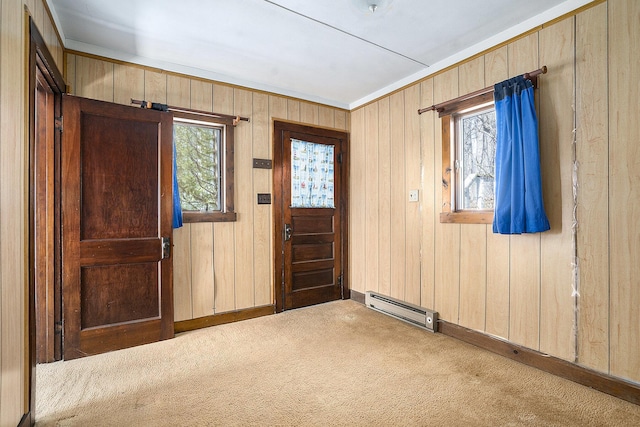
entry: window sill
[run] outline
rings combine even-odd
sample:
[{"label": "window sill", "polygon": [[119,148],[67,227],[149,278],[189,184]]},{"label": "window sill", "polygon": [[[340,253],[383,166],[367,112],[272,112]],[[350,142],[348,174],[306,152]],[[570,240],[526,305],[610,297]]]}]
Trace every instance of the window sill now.
[{"label": "window sill", "polygon": [[235,222],[237,219],[237,212],[202,212],[188,211],[183,213],[183,223],[219,222]]},{"label": "window sill", "polygon": [[473,224],[492,224],[493,220],[493,211],[461,211],[457,212],[442,212],[440,215],[440,223],[450,223]]}]

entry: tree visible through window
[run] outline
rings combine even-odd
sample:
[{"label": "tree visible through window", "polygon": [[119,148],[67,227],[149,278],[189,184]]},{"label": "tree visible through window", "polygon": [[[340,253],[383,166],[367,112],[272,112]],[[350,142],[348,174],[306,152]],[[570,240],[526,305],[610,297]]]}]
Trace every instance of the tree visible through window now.
[{"label": "tree visible through window", "polygon": [[220,148],[221,132],[220,128],[207,125],[180,122],[176,121],[174,125],[174,135],[177,153],[178,182],[180,190],[180,196],[183,210],[207,212],[221,210],[220,197],[221,190],[220,169]]},{"label": "tree visible through window", "polygon": [[456,131],[458,142],[456,153],[457,198],[456,205],[457,210],[489,210],[494,208],[495,159],[496,147],[496,125],[495,110],[492,106],[487,109],[477,110],[456,116]]},{"label": "tree visible through window", "polygon": [[234,124],[232,118],[213,117],[202,114],[185,112],[174,112],[174,140],[176,152],[177,179],[184,222],[204,222],[235,221],[237,217],[234,208]]},{"label": "tree visible through window", "polygon": [[496,134],[496,117],[492,93],[489,92],[451,102],[438,110],[442,123],[442,181],[443,185],[441,222],[490,224],[493,219],[495,176]]}]

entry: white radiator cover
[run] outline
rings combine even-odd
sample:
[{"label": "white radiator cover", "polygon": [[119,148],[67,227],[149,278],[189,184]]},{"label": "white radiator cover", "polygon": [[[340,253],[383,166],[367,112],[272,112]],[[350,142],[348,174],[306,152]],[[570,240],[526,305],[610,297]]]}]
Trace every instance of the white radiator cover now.
[{"label": "white radiator cover", "polygon": [[426,309],[416,305],[400,301],[400,300],[370,291],[365,292],[365,305],[370,308],[432,332],[437,332],[438,313],[434,311]]}]

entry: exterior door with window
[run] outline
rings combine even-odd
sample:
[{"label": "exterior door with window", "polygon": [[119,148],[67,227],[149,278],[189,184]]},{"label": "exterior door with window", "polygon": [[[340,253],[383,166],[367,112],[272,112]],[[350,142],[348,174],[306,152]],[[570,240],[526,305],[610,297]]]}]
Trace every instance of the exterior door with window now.
[{"label": "exterior door with window", "polygon": [[62,248],[64,344],[64,359],[70,359],[152,342],[173,337],[172,261],[170,253],[172,202],[172,115],[164,113],[69,96],[63,98],[64,129],[62,139]]},{"label": "exterior door with window", "polygon": [[347,201],[346,186],[348,133],[281,122],[275,122],[275,210],[276,298],[276,310],[279,311],[311,305],[349,297],[347,284],[344,279],[347,265],[346,256],[347,217],[346,213]]}]

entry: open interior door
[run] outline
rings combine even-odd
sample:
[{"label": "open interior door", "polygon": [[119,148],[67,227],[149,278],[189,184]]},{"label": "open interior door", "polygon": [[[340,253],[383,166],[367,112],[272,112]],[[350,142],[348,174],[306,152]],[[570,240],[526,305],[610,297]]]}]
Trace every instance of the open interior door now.
[{"label": "open interior door", "polygon": [[63,96],[64,127],[62,135],[61,162],[62,190],[62,281],[64,333],[63,350],[65,360],[156,341],[173,337],[172,261],[170,252],[172,231],[172,114],[69,96]]}]

